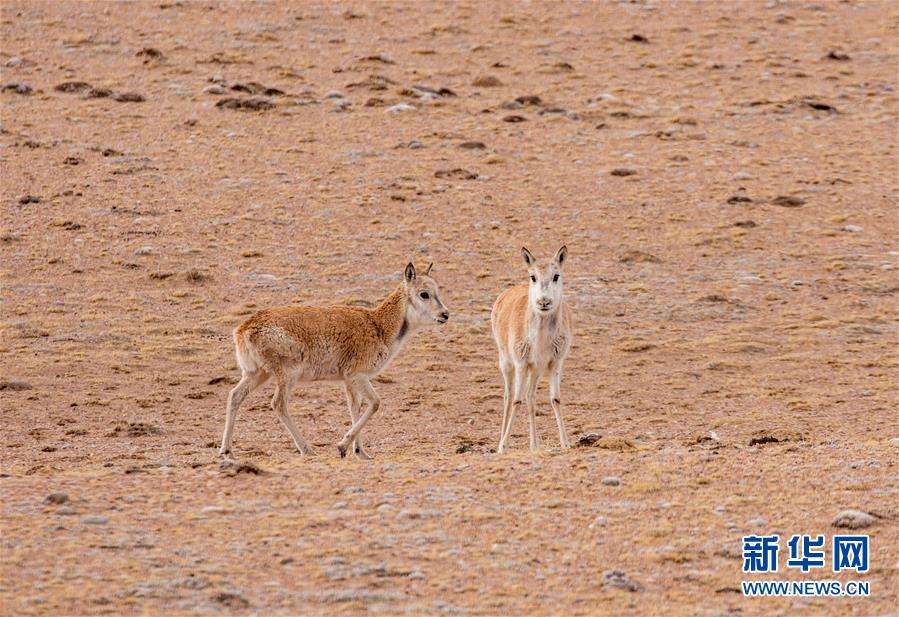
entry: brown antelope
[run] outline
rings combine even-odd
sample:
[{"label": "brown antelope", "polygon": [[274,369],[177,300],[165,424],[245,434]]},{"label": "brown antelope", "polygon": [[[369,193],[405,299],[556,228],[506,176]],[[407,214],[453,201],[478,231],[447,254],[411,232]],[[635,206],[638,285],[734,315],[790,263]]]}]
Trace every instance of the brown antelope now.
[{"label": "brown antelope", "polygon": [[512,287],[500,294],[494,305],[491,316],[493,333],[499,352],[499,365],[504,381],[504,406],[498,453],[504,452],[517,408],[524,401],[528,410],[530,450],[535,451],[539,448],[536,430],[536,417],[535,398],[538,382],[543,375],[548,374],[550,401],[558,425],[561,447],[568,448],[569,444],[562,417],[560,388],[562,368],[572,341],[572,321],[569,307],[564,303],[562,295],[562,268],[567,256],[567,248],[563,245],[550,261],[539,261],[524,247],[521,252],[528,269],[530,284]]},{"label": "brown antelope", "polygon": [[290,433],[300,454],[310,454],[313,450],[300,434],[288,413],[288,401],[291,390],[296,383],[326,380],[343,382],[352,424],[349,430],[336,445],[342,458],[351,443],[358,458],[371,459],[362,446],[359,433],[379,406],[380,401],[370,381],[384,370],[416,331],[427,325],[447,323],[449,312],[438,296],[438,284],[429,276],[431,264],[423,275],[418,275],[410,262],[405,269],[403,282],[375,308],[340,305],[319,308],[309,307],[280,307],[259,311],[237,327],[234,332],[237,362],[242,371],[242,378],[228,396],[225,427],[220,450],[221,455],[230,455],[233,430],[238,408],[251,391],[273,378],[277,386],[270,406]]}]

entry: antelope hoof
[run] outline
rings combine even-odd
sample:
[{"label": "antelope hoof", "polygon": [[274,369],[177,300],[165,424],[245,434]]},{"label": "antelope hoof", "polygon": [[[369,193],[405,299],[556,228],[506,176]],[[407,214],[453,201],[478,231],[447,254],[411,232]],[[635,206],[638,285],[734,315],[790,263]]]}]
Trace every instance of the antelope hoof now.
[{"label": "antelope hoof", "polygon": [[346,450],[347,452],[346,446],[339,444],[337,444],[337,448],[339,452],[341,458],[345,458],[346,456]]}]

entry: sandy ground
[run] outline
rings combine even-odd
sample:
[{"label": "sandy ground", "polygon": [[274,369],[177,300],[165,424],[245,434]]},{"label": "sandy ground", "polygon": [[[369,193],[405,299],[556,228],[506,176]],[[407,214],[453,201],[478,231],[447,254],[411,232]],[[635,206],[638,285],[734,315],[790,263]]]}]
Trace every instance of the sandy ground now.
[{"label": "sandy ground", "polygon": [[[896,5],[890,2],[446,3],[50,2],[4,0],[1,8],[2,332],[0,342],[2,553],[0,612],[7,615],[174,614],[769,615],[895,615],[897,603],[896,224]],[[452,321],[419,334],[375,385],[383,404],[364,434],[374,462],[338,458],[334,444],[350,424],[339,386],[324,384],[298,389],[290,409],[317,455],[301,459],[267,405],[271,387],[250,397],[237,423],[235,448],[244,469],[221,468],[217,453],[227,392],[237,378],[230,329],[258,308],[295,303],[376,302],[396,285],[408,260],[433,266]],[[496,457],[502,391],[488,320],[495,295],[526,278],[518,247],[549,257],[564,241],[570,249],[564,287],[578,324],[562,387],[571,440],[598,432],[595,444],[560,451],[544,385],[538,419],[543,453],[528,453],[525,419],[519,414],[508,455]],[[866,576],[785,570],[778,578],[870,580],[871,598],[744,599],[740,593],[743,534],[838,533],[831,520],[847,507],[873,514],[871,570]]]}]

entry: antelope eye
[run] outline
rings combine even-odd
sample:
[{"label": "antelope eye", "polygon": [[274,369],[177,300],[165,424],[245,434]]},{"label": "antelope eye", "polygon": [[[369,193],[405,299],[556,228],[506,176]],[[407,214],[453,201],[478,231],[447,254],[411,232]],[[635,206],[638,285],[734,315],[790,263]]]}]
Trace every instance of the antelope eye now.
[{"label": "antelope eye", "polygon": [[430,294],[428,292],[424,291],[422,291],[419,295],[420,298],[424,300],[428,300],[430,298]]},{"label": "antelope eye", "polygon": [[536,276],[532,275],[530,277],[531,282],[536,283],[537,281]]},{"label": "antelope eye", "polygon": [[553,278],[553,282],[558,282],[560,278],[560,276],[557,272],[557,274],[555,274]]}]

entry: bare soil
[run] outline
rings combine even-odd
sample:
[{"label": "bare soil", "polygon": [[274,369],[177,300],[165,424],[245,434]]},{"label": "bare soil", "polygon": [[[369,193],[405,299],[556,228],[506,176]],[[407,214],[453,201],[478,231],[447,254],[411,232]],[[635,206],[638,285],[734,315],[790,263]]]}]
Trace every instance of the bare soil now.
[{"label": "bare soil", "polygon": [[[897,583],[896,171],[896,4],[889,2],[503,3],[499,2],[267,3],[160,0],[130,3],[5,0],[0,8],[2,240],[0,613],[11,615],[347,614],[596,615],[884,615],[897,609]],[[340,387],[323,383],[297,390],[291,412],[318,454],[302,459],[268,407],[269,388],[249,398],[236,425],[236,464],[222,466],[217,454],[227,393],[238,377],[230,330],[257,308],[286,304],[373,303],[391,291],[409,259],[433,267],[452,317],[448,326],[421,332],[375,385],[383,404],[363,435],[374,462],[338,458],[334,445],[350,423]],[[526,422],[519,414],[508,455],[496,457],[502,390],[487,316],[498,292],[526,279],[519,246],[548,257],[564,242],[570,248],[564,288],[578,326],[562,385],[571,441],[596,432],[592,444],[560,451],[544,385],[539,392],[542,453],[527,451]],[[752,533],[838,533],[831,521],[850,507],[873,514],[871,569],[866,576],[784,570],[775,578],[871,580],[870,598],[744,599],[740,537]]]}]

